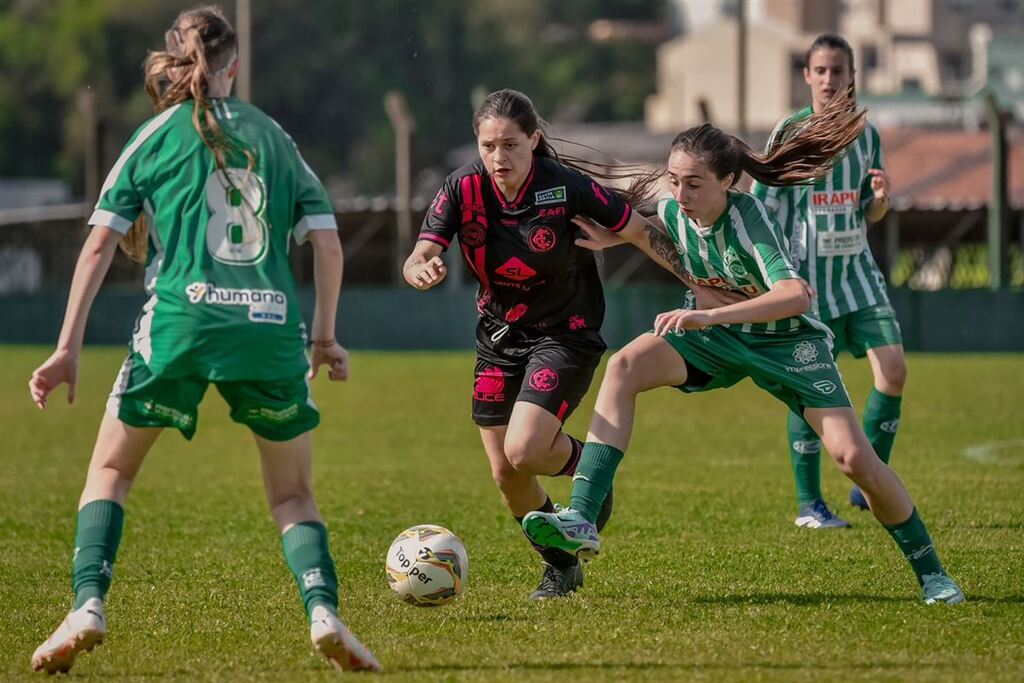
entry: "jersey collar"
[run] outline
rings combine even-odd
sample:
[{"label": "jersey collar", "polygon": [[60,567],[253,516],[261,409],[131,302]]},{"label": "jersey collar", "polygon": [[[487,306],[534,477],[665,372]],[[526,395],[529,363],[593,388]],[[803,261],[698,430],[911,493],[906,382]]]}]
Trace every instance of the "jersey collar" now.
[{"label": "jersey collar", "polygon": [[493,176],[489,176],[494,194],[498,199],[503,209],[507,210],[520,208],[519,206],[523,201],[528,188],[532,183],[535,174],[536,164],[536,156],[534,155],[531,161],[531,168],[520,189],[515,198],[510,202],[506,201],[504,195],[494,180]]}]

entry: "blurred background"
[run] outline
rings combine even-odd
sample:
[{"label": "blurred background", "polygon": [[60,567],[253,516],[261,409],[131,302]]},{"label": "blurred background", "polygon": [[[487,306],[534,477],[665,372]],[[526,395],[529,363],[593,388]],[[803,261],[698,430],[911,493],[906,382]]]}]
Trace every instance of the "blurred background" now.
[{"label": "blurred background", "polygon": [[[449,282],[428,294],[412,291],[401,281],[400,264],[408,254],[426,206],[446,174],[477,155],[470,123],[474,107],[488,91],[510,86],[528,93],[556,136],[589,146],[592,157],[661,164],[674,134],[707,119],[760,148],[778,119],[810,102],[803,76],[803,53],[820,32],[842,33],[855,49],[857,98],[880,129],[894,193],[890,214],[870,231],[871,248],[888,279],[908,350],[1024,350],[1024,0],[376,0],[226,0],[220,4],[241,34],[244,66],[235,93],[261,107],[292,135],[332,196],[346,253],[346,278],[338,330],[344,344],[375,348],[464,348],[473,343],[473,287],[452,253]],[[0,342],[51,343],[55,340],[68,284],[100,184],[131,132],[152,113],[140,69],[147,50],[159,48],[176,14],[199,3],[176,0],[2,0],[0,9]],[[636,251],[619,248],[602,256],[609,310],[604,334],[613,347],[650,326],[654,313],[676,306],[682,290]],[[124,344],[143,300],[141,269],[119,254],[94,309],[86,341]],[[307,307],[311,301],[311,252],[306,247],[291,254]]]}]

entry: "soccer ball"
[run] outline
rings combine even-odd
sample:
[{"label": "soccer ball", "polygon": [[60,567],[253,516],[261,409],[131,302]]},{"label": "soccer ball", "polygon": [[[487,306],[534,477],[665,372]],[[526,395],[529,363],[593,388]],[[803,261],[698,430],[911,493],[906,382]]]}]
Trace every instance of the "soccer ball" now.
[{"label": "soccer ball", "polygon": [[464,546],[460,539],[447,529],[441,526],[425,524],[410,527],[397,536],[389,548],[386,564],[389,585],[402,600],[415,606],[436,606],[448,604],[464,591],[468,572],[468,557]]}]

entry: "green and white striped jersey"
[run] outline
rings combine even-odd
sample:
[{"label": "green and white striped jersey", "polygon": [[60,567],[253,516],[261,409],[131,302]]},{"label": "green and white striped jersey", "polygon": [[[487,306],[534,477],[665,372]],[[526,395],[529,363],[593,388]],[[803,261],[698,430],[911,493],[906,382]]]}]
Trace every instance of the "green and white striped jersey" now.
[{"label": "green and white striped jersey", "polygon": [[[700,227],[684,213],[676,200],[666,196],[659,200],[658,213],[675,245],[685,269],[698,284],[742,292],[750,296],[764,295],[777,282],[798,277],[786,251],[784,239],[778,226],[770,217],[762,203],[753,195],[737,191],[728,191],[726,209],[712,226]],[[814,330],[819,337],[822,331],[828,333],[827,327],[807,316],[801,315],[766,323],[745,323],[738,327],[740,332],[755,334],[784,334],[803,333]],[[691,294],[687,299],[687,307],[695,307]]]},{"label": "green and white striped jersey", "polygon": [[[771,187],[755,182],[752,191],[761,200],[778,222],[789,242],[792,261],[817,293],[811,310],[818,319],[827,321],[870,306],[889,304],[885,280],[868,246],[865,210],[872,200],[871,179],[868,169],[884,169],[884,162],[880,136],[877,129],[869,122],[858,139],[848,147],[842,158],[831,171],[812,186]],[[802,122],[812,115],[812,108],[808,106],[780,122],[768,142],[768,150],[779,141],[798,132]]]},{"label": "green and white striped jersey", "polygon": [[301,157],[292,139],[260,109],[234,98],[214,99],[213,111],[223,131],[255,154],[255,167],[247,172],[247,159],[241,154],[230,155],[226,169],[218,170],[213,156],[192,125],[192,100],[170,108],[147,121],[133,134],[105,181],[89,224],[106,226],[124,234],[143,211],[150,229],[145,284],[150,297],[137,323],[133,343],[153,374],[168,377],[191,375],[219,381],[282,379],[302,374],[308,366],[304,353],[304,328],[288,256],[290,237],[302,243],[310,230],[337,229],[332,207],[322,184]]}]

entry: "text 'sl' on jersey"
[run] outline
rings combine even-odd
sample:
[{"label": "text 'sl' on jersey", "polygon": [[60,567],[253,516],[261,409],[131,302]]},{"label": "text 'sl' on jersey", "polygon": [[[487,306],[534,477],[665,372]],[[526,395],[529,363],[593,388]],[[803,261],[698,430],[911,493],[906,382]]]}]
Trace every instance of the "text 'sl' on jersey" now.
[{"label": "text 'sl' on jersey", "polygon": [[[698,284],[741,292],[752,297],[764,294],[780,281],[797,278],[797,274],[789,259],[780,228],[769,216],[761,202],[751,194],[737,191],[728,191],[726,209],[712,226],[702,227],[688,217],[674,198],[666,197],[659,200],[658,211],[680,256],[684,268]],[[823,324],[804,315],[764,323],[749,323],[733,326],[738,332],[754,334],[786,334],[828,331]],[[691,295],[688,300],[692,306],[693,299]]]},{"label": "text 'sl' on jersey", "polygon": [[192,100],[169,108],[143,124],[130,139],[106,179],[90,224],[106,226],[124,234],[143,211],[150,231],[145,285],[150,297],[137,324],[132,344],[154,375],[171,377],[193,375],[216,381],[284,379],[301,375],[308,366],[304,354],[304,327],[288,257],[289,238],[302,243],[310,230],[337,230],[332,207],[323,186],[300,155],[293,141],[276,123],[257,108],[235,98],[213,99],[213,112],[223,131],[255,155],[255,166],[250,170],[244,154],[230,154],[226,170],[218,170],[214,157],[192,125]]},{"label": "text 'sl' on jersey", "polygon": [[[755,183],[751,191],[760,198],[781,227],[789,243],[792,260],[801,276],[809,282],[817,294],[812,303],[812,313],[820,319],[828,321],[864,308],[889,304],[885,280],[868,246],[865,210],[873,198],[869,169],[885,169],[880,134],[870,121],[859,137],[848,147],[831,171],[810,186],[773,187]],[[769,140],[768,148],[797,133],[813,110],[808,106],[780,122]]]},{"label": "text 'sl' on jersey", "polygon": [[507,201],[480,161],[466,165],[447,177],[425,216],[419,237],[447,248],[457,236],[464,259],[479,283],[478,306],[481,312],[518,327],[557,331],[601,328],[604,312],[603,291],[592,252],[573,243],[579,233],[570,218],[583,214],[612,231],[622,230],[633,213],[627,202],[586,175],[546,157],[535,157],[533,167],[515,199]]}]

